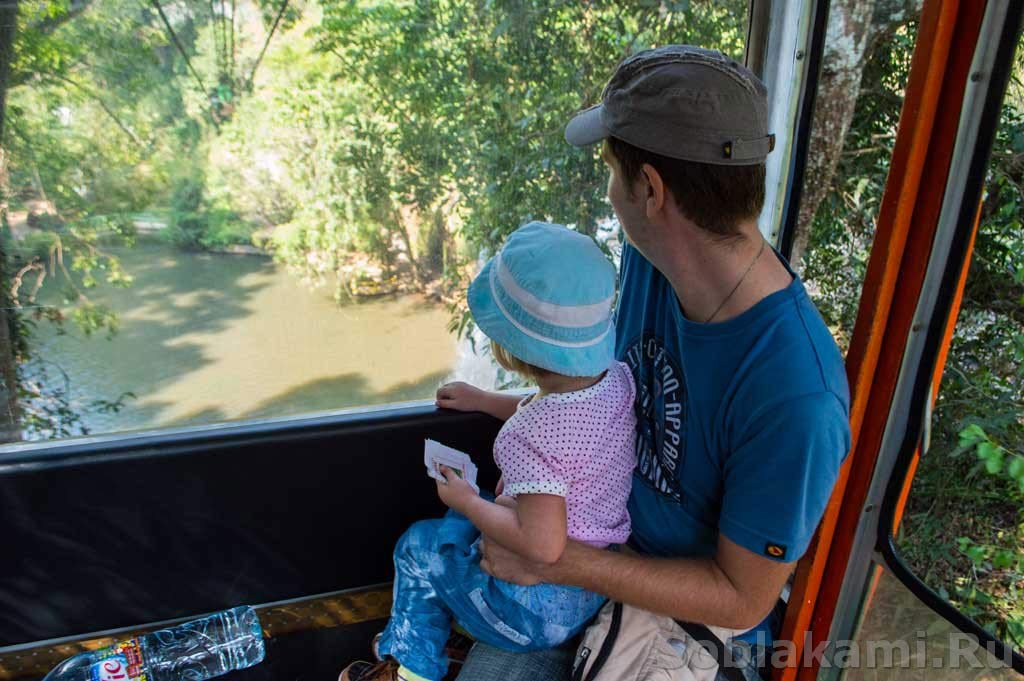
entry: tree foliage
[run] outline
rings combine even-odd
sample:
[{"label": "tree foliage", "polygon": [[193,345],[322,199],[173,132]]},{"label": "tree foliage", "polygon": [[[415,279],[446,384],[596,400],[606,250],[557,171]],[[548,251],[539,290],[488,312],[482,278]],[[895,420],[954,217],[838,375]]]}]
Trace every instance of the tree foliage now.
[{"label": "tree foliage", "polygon": [[353,122],[357,137],[348,160],[361,171],[360,204],[399,230],[399,240],[414,241],[412,232],[424,232],[425,243],[445,243],[447,235],[455,231],[473,247],[494,249],[509,232],[530,219],[546,219],[575,225],[581,231],[594,234],[598,222],[611,214],[603,195],[604,172],[592,150],[575,150],[563,142],[563,127],[574,111],[597,102],[609,73],[620,60],[637,50],[675,40],[710,43],[736,56],[742,52],[743,3],[615,3],[611,2],[553,3],[525,0],[450,0],[442,2],[383,3],[334,1],[325,4],[323,21],[316,31],[319,49],[335,57],[336,79],[356,87],[372,106]]},{"label": "tree foliage", "polygon": [[[168,238],[184,248],[211,248],[250,239],[251,232],[233,211],[207,201],[203,167],[210,139],[232,114],[238,94],[249,89],[274,30],[291,28],[301,14],[295,4],[273,0],[160,3],[127,3],[122,0],[21,0],[17,6],[17,26],[5,92],[2,188],[7,207],[5,240],[6,290],[10,295],[10,362],[16,364],[18,404],[23,436],[31,438],[64,436],[87,432],[81,415],[70,408],[67,376],[58,363],[33,351],[33,339],[42,323],[62,331],[69,321],[82,335],[117,333],[117,314],[92,300],[89,291],[100,283],[126,287],[132,281],[107,246],[134,244],[136,215],[151,208],[169,216]],[[120,410],[128,396],[96,396],[84,408],[99,411]],[[61,290],[62,305],[41,305],[37,297],[45,286]]]}]

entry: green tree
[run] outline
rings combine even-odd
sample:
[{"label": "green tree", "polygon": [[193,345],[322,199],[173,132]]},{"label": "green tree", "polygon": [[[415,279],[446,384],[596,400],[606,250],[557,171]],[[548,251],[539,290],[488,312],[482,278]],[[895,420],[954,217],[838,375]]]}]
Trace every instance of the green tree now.
[{"label": "green tree", "polygon": [[9,193],[8,157],[4,134],[5,129],[6,97],[11,63],[13,59],[13,46],[18,10],[18,2],[11,2],[0,7],[0,371],[3,393],[0,403],[0,443],[20,439],[19,410],[17,399],[17,374],[14,345],[17,340],[15,318],[10,312],[11,305],[7,294],[9,283],[7,256],[9,245],[9,231],[7,225],[7,213]]},{"label": "green tree", "polygon": [[[400,242],[416,276],[422,276],[429,260],[443,264],[436,252],[454,232],[473,248],[495,248],[509,232],[532,218],[566,222],[591,235],[610,213],[602,192],[604,171],[592,150],[575,150],[564,143],[561,130],[573,112],[598,100],[606,78],[620,60],[635,51],[673,39],[714,45],[737,56],[742,50],[744,3],[551,3],[517,0],[486,2],[451,0],[394,4],[337,1],[325,3],[323,23],[316,33],[319,48],[337,58],[336,80],[358,87],[372,105],[360,111],[353,127],[362,138],[347,160],[361,170],[360,201],[384,230]],[[435,244],[433,257],[425,244]],[[414,241],[425,245],[417,253]]]},{"label": "green tree", "polygon": [[137,16],[112,1],[64,3],[56,0],[27,0],[18,4],[15,37],[4,45],[10,49],[10,69],[6,89],[3,192],[6,200],[4,265],[6,269],[5,306],[9,336],[4,346],[15,366],[17,378],[17,416],[19,429],[68,436],[81,425],[79,416],[69,410],[67,392],[59,381],[40,381],[43,372],[54,369],[53,363],[32,353],[32,334],[39,323],[65,324],[65,309],[38,305],[36,295],[45,282],[58,282],[64,289],[71,320],[85,333],[116,331],[116,319],[110,310],[91,301],[87,291],[101,279],[115,285],[127,285],[131,279],[103,246],[105,240],[131,241],[134,233],[128,214],[147,202],[160,184],[151,164],[159,147],[153,140],[159,138],[144,111],[152,102],[141,96],[160,69],[144,26],[140,29]]}]

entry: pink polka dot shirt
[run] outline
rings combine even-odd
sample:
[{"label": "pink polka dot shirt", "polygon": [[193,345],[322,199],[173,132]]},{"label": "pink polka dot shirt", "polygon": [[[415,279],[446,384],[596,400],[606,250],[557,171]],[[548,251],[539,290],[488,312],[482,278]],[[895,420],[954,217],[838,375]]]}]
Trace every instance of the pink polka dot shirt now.
[{"label": "pink polka dot shirt", "polygon": [[630,370],[625,364],[616,361],[598,383],[583,390],[526,398],[498,434],[494,448],[495,459],[504,476],[504,494],[511,496],[540,493],[561,496],[566,500],[568,537],[598,547],[625,542],[631,532],[627,506],[635,460],[635,388]]}]

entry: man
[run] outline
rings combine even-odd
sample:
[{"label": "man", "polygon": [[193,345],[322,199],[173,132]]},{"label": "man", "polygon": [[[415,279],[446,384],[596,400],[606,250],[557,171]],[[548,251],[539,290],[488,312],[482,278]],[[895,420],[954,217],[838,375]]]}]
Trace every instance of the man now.
[{"label": "man", "polygon": [[[750,71],[720,53],[687,46],[672,46],[639,53],[620,64],[603,94],[602,103],[577,115],[566,128],[566,139],[577,147],[603,142],[603,157],[609,169],[608,197],[628,241],[623,250],[617,328],[617,357],[631,366],[637,386],[637,463],[629,508],[633,524],[632,551],[612,552],[570,542],[559,561],[548,565],[530,563],[484,537],[484,569],[515,583],[550,582],[584,587],[618,601],[685,621],[742,630],[768,630],[767,618],[817,526],[849,446],[848,391],[840,353],[798,278],[760,235],[756,222],[764,201],[765,159],[774,143],[767,129],[766,89]],[[477,644],[464,665],[459,680],[506,679],[569,679],[574,650],[570,647],[532,654],[514,654]]]}]

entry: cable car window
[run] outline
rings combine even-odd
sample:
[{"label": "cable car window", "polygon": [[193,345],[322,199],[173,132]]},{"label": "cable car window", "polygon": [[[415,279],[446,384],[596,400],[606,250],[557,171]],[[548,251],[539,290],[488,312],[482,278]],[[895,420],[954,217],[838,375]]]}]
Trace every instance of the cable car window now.
[{"label": "cable car window", "polygon": [[842,678],[847,681],[903,679],[916,672],[936,681],[948,681],[979,678],[989,681],[1020,681],[1023,677],[927,606],[887,570],[878,566],[871,581],[870,602],[862,617],[861,625],[850,646],[837,646],[834,662],[845,666]]},{"label": "cable car window", "polygon": [[[853,635],[855,652],[899,644],[903,662],[884,664],[880,670],[864,659],[827,672],[823,678],[900,677],[908,668],[926,670],[928,678],[1021,678],[1024,667],[1021,651],[1022,523],[1024,460],[1017,462],[1021,434],[1019,325],[1020,194],[1013,145],[1021,130],[1020,56],[1013,53],[1019,40],[1020,8],[994,3],[957,16],[968,27],[953,33],[955,45],[977,39],[977,48],[959,52],[960,60],[946,63],[951,85],[942,91],[956,101],[945,113],[959,117],[957,132],[940,142],[950,162],[941,211],[933,213],[935,239],[915,242],[932,248],[902,365],[866,504],[857,506],[860,525],[829,634],[837,640]],[[1016,82],[1003,97],[1005,84]]]},{"label": "cable car window", "polygon": [[926,584],[997,637],[1024,653],[1024,400],[1024,334],[1022,330],[1022,283],[1024,279],[1024,241],[1021,230],[1021,152],[1024,139],[1024,91],[1021,87],[1024,61],[1018,52],[1014,73],[1005,99],[989,167],[978,232],[960,310],[931,418],[927,449],[919,461],[898,534],[898,546],[906,563]]},{"label": "cable car window", "polygon": [[902,107],[919,14],[890,6],[867,22],[847,21],[840,7],[831,13],[817,94],[800,212],[790,254],[791,263],[802,276],[811,295],[843,350],[848,346],[857,310]]},{"label": "cable car window", "polygon": [[[924,445],[927,451],[913,471],[913,486],[897,507],[899,553],[911,571],[944,600],[1019,654],[1024,648],[1024,552],[1024,429],[1021,378],[1024,374],[1024,348],[1020,320],[1024,243],[1021,238],[1020,141],[1024,134],[1024,100],[1020,86],[1024,63],[1017,54],[989,168],[979,230],[960,311]],[[917,29],[917,15],[903,15],[890,30],[873,34],[869,26],[847,21],[846,27],[867,37],[864,43],[848,41],[843,48],[864,44],[862,76],[847,100],[830,98],[827,89],[836,76],[827,45],[814,122],[824,129],[841,130],[850,125],[844,139],[813,137],[798,233],[791,254],[818,306],[842,345],[849,343],[897,127]],[[861,609],[836,615],[857,621],[850,652],[862,655],[861,660],[839,657],[846,669],[827,671],[822,678],[901,678],[910,669],[927,669],[927,677],[1021,679],[1004,658],[997,658],[970,639],[921,595],[906,586],[907,578],[874,561],[863,589]],[[873,645],[897,659],[864,660]],[[832,61],[847,65],[833,47]]]},{"label": "cable car window", "polygon": [[493,370],[456,339],[464,326],[462,293],[479,254],[531,217],[566,222],[593,234],[611,213],[603,195],[604,172],[597,157],[564,144],[561,130],[573,111],[598,100],[606,76],[625,55],[666,42],[691,42],[742,58],[747,10],[744,0],[653,3],[435,2],[315,2],[311,0],[84,1],[24,0],[1,9],[17,18],[8,70],[3,137],[5,220],[2,327],[10,336],[0,360],[5,378],[4,441],[35,440],[279,416],[426,398],[451,375],[494,381]]}]

